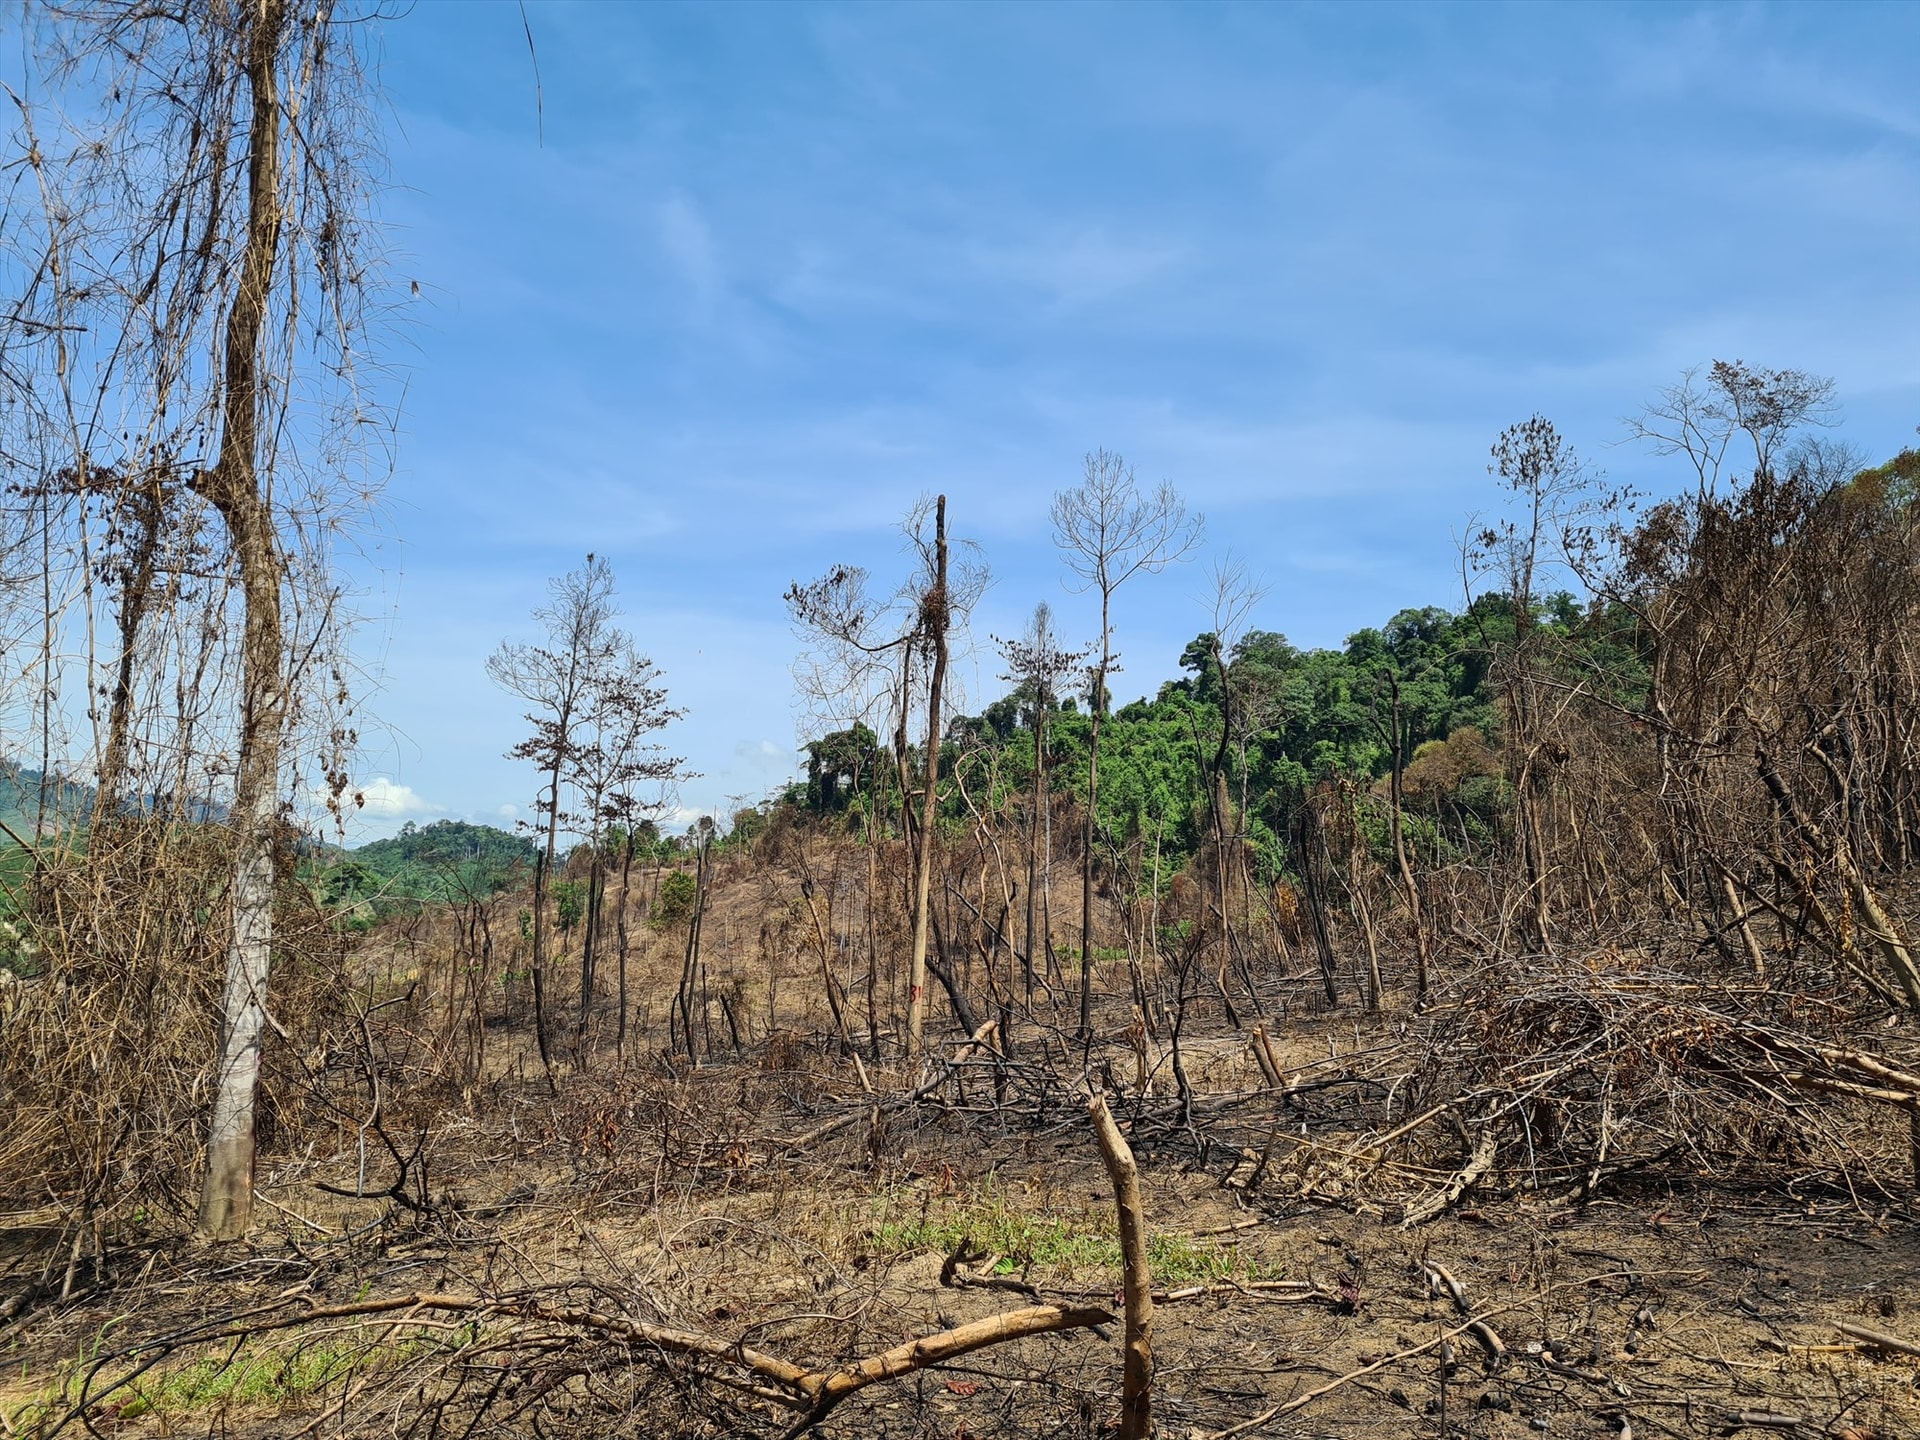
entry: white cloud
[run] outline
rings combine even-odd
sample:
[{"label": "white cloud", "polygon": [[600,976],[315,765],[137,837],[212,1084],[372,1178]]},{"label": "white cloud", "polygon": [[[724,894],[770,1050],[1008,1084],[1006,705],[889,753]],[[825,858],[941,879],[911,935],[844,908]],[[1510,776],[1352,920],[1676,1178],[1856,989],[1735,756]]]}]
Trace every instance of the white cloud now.
[{"label": "white cloud", "polygon": [[359,813],[370,819],[401,819],[442,813],[442,807],[427,800],[408,786],[396,783],[388,777],[377,776],[355,788],[348,798],[350,804],[357,797]]},{"label": "white cloud", "polygon": [[507,803],[499,806],[496,813],[501,819],[510,822],[516,820],[520,813],[518,805]]},{"label": "white cloud", "polygon": [[677,806],[659,822],[662,832],[669,835],[683,834],[702,818],[714,817],[718,814],[714,807],[699,807]]}]

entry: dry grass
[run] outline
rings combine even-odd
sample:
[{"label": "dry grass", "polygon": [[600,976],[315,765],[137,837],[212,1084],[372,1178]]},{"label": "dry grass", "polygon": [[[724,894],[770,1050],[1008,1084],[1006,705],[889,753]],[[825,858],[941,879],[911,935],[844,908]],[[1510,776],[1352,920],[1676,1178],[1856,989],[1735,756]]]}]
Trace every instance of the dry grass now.
[{"label": "dry grass", "polygon": [[[162,1027],[185,1055],[210,1042],[202,1005],[219,937],[202,934],[200,989],[177,977],[158,1013],[139,1013],[133,938],[163,923],[121,902],[109,939],[56,956],[6,1033],[66,1045],[43,1076],[9,1052],[26,1101],[4,1131],[16,1207],[28,1197],[32,1144],[73,1135],[72,1195],[41,1196],[31,1228],[17,1217],[0,1252],[0,1298],[27,1297],[3,1330],[6,1425],[35,1436],[87,1422],[130,1434],[319,1435],[783,1435],[794,1415],[744,1390],[723,1359],[670,1354],[577,1317],[667,1326],[823,1367],[1027,1303],[1029,1293],[943,1282],[958,1250],[976,1278],[1019,1284],[1052,1303],[1111,1302],[1119,1277],[1111,1196],[1083,1117],[1086,1085],[1107,1083],[1145,1174],[1156,1284],[1170,1292],[1159,1327],[1161,1417],[1172,1434],[1221,1430],[1441,1333],[1450,1316],[1414,1268],[1431,1257],[1462,1279],[1515,1358],[1488,1376],[1466,1354],[1445,1389],[1454,1430],[1519,1435],[1530,1418],[1582,1435],[1626,1414],[1643,1434],[1754,1409],[1890,1437],[1920,1424],[1912,1365],[1835,1342],[1836,1319],[1907,1329],[1906,1295],[1920,1292],[1920,1231],[1899,1199],[1903,1140],[1875,1102],[1794,1087],[1790,1112],[1764,1103],[1777,1072],[1860,1034],[1844,1007],[1661,972],[1647,959],[1474,971],[1420,1014],[1316,1012],[1300,977],[1263,976],[1276,1088],[1215,1001],[1193,1000],[1181,1041],[1192,1097],[1172,1085],[1169,1034],[1143,1039],[1150,1084],[1138,1083],[1124,966],[1105,968],[1096,1041],[1084,1060],[1046,1000],[1015,1024],[1011,1058],[973,1054],[928,1085],[867,1054],[860,972],[837,946],[828,952],[855,1006],[849,1054],[822,999],[813,919],[791,905],[801,869],[743,865],[722,875],[710,918],[699,1066],[670,1050],[660,998],[680,975],[679,935],[634,926],[628,1054],[612,1055],[606,1012],[549,1079],[536,1063],[510,937],[480,958],[455,915],[385,932],[351,960],[322,945],[284,969],[274,1011],[296,1040],[278,1054],[260,1230],[245,1250],[201,1251],[184,1242],[181,1182],[198,1163],[194,1070],[108,1065],[61,1131],[55,1075],[80,1085],[85,1051],[52,1028],[58,1002],[81,1007],[129,1055]],[[1119,1355],[1096,1335],[1027,1339],[864,1394],[823,1427],[830,1435],[1099,1435],[1113,1415]],[[1424,1350],[1334,1390],[1302,1412],[1321,1434],[1438,1433],[1439,1378]],[[865,933],[856,872],[844,860],[830,930]],[[438,1295],[479,1309],[345,1313],[407,1295]],[[154,1177],[99,1161],[143,1146],[174,1168]],[[1575,1371],[1555,1371],[1526,1346],[1572,1336]],[[1498,1142],[1487,1166],[1449,1194],[1490,1127]],[[1441,1218],[1412,1232],[1394,1222],[1437,1196]],[[554,969],[556,1014],[578,1003],[567,968]],[[895,977],[876,987],[884,1050]]]}]

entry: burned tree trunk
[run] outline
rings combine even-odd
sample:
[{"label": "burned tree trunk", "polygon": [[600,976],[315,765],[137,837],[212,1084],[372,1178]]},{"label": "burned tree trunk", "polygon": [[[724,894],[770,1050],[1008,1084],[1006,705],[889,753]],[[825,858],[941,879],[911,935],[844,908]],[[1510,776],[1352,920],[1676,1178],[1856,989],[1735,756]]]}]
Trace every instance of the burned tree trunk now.
[{"label": "burned tree trunk", "polygon": [[937,817],[942,704],[948,661],[948,549],[945,496],[936,499],[934,566],[930,585],[921,600],[921,627],[931,648],[932,664],[928,686],[926,748],[921,821],[917,845],[911,966],[909,979],[908,1058],[917,1061],[923,1049],[930,912],[930,888]]}]

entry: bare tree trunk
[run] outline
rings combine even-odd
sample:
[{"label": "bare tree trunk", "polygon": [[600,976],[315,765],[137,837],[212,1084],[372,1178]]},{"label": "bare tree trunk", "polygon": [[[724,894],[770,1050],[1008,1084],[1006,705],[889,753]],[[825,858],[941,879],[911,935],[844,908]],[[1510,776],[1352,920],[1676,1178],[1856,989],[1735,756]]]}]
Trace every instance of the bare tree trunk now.
[{"label": "bare tree trunk", "polygon": [[1144,1220],[1135,1158],[1112,1117],[1103,1096],[1096,1094],[1090,1103],[1089,1110],[1104,1163],[1114,1189],[1123,1265],[1124,1330],[1121,1440],[1146,1440],[1152,1433],[1152,1395],[1153,1359],[1151,1334],[1153,1305]]},{"label": "bare tree trunk", "polygon": [[1370,908],[1365,892],[1365,882],[1362,864],[1362,848],[1365,842],[1359,835],[1356,821],[1354,846],[1350,854],[1349,873],[1349,887],[1366,946],[1368,959],[1366,1004],[1369,1013],[1378,1012],[1381,1002],[1382,982],[1377,939]]},{"label": "bare tree trunk", "polygon": [[[805,901],[818,954],[823,993],[832,1018],[843,1056],[853,1055],[854,1048],[845,1012],[842,988],[832,969],[831,912],[827,923],[822,923],[815,897],[816,889],[804,849],[801,855],[803,874],[802,896]],[[838,861],[836,856],[835,875],[830,881],[830,886],[837,886]]]},{"label": "bare tree trunk", "polygon": [[247,29],[251,121],[248,144],[248,227],[241,281],[225,332],[221,447],[214,467],[198,476],[197,486],[221,514],[239,563],[245,608],[243,640],[243,694],[234,806],[236,841],[231,894],[232,930],[222,1001],[221,1049],[208,1142],[208,1163],[199,1212],[199,1229],[211,1239],[243,1236],[250,1222],[256,1137],[255,1108],[270,967],[280,751],[287,710],[280,590],[284,568],[260,473],[263,335],[281,231],[280,109],[275,70],[285,27],[284,0],[258,0]]},{"label": "bare tree trunk", "polygon": [[116,813],[120,804],[130,757],[136,647],[155,583],[160,535],[164,514],[164,499],[158,478],[131,479],[121,504],[132,511],[133,542],[119,606],[119,651],[109,703],[108,734],[97,777],[93,822],[97,827]]},{"label": "bare tree trunk", "polygon": [[534,1002],[536,1041],[543,1070],[551,1088],[553,1079],[546,1013],[545,993],[547,936],[546,921],[546,903],[557,846],[561,762],[557,757],[553,763],[549,790],[548,825],[543,850],[536,862],[533,891],[531,977]]},{"label": "bare tree trunk", "polygon": [[708,844],[703,838],[696,853],[696,877],[695,894],[685,946],[682,974],[676,998],[681,1028],[689,1061],[698,1064],[698,1051],[694,1028],[694,1000],[698,986],[700,951],[704,914],[708,890]]},{"label": "bare tree trunk", "polygon": [[948,662],[948,547],[946,525],[946,497],[941,495],[936,502],[935,573],[932,586],[922,601],[922,617],[934,653],[928,689],[928,713],[922,822],[919,836],[908,1016],[908,1060],[913,1063],[920,1058],[924,1036],[926,970],[930,913],[930,886],[937,816],[942,700]]},{"label": "bare tree trunk", "polygon": [[629,945],[629,914],[632,866],[635,838],[630,828],[626,834],[622,864],[620,899],[616,913],[618,1012],[616,1032],[616,1058],[625,1061],[629,1006],[628,975]]},{"label": "bare tree trunk", "polygon": [[878,890],[878,849],[880,837],[876,829],[877,819],[870,810],[868,824],[868,875],[864,909],[864,923],[868,962],[865,992],[868,1027],[868,1056],[877,1064],[881,1058],[878,1010],[878,986],[879,950],[875,920],[875,906]]},{"label": "bare tree trunk", "polygon": [[1035,987],[1036,956],[1049,953],[1050,943],[1041,941],[1039,927],[1041,880],[1042,817],[1050,805],[1046,781],[1046,733],[1050,719],[1044,685],[1035,698],[1035,754],[1033,796],[1028,828],[1028,864],[1026,904],[1026,950],[1024,958],[1024,972],[1027,1004],[1031,1010]]},{"label": "bare tree trunk", "polygon": [[1099,789],[1099,744],[1107,697],[1107,677],[1112,669],[1110,604],[1111,588],[1102,587],[1101,664],[1090,699],[1091,715],[1089,750],[1089,788],[1083,826],[1079,1040],[1083,1049],[1091,1044],[1091,975],[1093,960],[1094,845]]},{"label": "bare tree trunk", "polygon": [[1314,850],[1320,822],[1312,797],[1308,797],[1302,810],[1299,855],[1311,927],[1321,970],[1324,992],[1329,1005],[1338,1005],[1337,963],[1326,921],[1323,879],[1319,872]]},{"label": "bare tree trunk", "polygon": [[1416,943],[1416,997],[1425,997],[1429,986],[1430,942],[1423,913],[1419,886],[1411,865],[1405,840],[1403,775],[1404,771],[1403,740],[1399,684],[1397,676],[1388,671],[1392,710],[1390,793],[1391,805],[1390,819],[1392,843]]},{"label": "bare tree trunk", "polygon": [[604,855],[599,837],[595,836],[590,842],[593,847],[589,872],[581,970],[581,982],[576,1034],[577,1062],[583,1071],[588,1067],[590,1042],[589,1034],[596,981],[598,942],[601,928],[605,881]]}]

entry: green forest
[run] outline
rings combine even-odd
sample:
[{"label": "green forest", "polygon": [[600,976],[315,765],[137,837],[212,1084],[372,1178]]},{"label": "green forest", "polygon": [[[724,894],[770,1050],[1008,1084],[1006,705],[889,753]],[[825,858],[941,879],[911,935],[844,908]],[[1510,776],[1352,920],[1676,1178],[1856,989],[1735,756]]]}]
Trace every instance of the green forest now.
[{"label": "green forest", "polygon": [[457,903],[463,900],[488,897],[527,878],[538,849],[526,837],[487,826],[449,819],[419,826],[407,821],[396,836],[366,843],[321,866],[317,881],[326,906],[369,916],[417,902]]},{"label": "green forest", "polygon": [[[1158,846],[1166,874],[1182,867],[1206,841],[1208,793],[1218,771],[1269,881],[1287,872],[1291,812],[1313,786],[1344,781],[1368,791],[1391,774],[1397,753],[1410,808],[1424,817],[1427,844],[1440,845],[1463,824],[1480,835],[1499,809],[1493,750],[1500,728],[1487,678],[1491,659],[1512,630],[1504,597],[1492,596],[1457,616],[1436,606],[1401,612],[1381,628],[1358,631],[1343,650],[1300,651],[1278,633],[1254,630],[1222,646],[1211,632],[1197,636],[1180,657],[1186,677],[1163,685],[1156,696],[1115,707],[1103,726],[1099,833],[1106,844]],[[974,715],[954,716],[942,747],[942,772],[952,778],[941,818],[956,825],[966,816],[960,790],[992,807],[1029,792],[1035,779],[1035,687],[1029,682]],[[781,795],[779,805],[855,827],[889,806],[888,765],[874,732],[862,726],[830,734],[806,745],[807,777]],[[1052,699],[1047,719],[1045,765],[1055,791],[1084,805],[1091,724],[1085,696]],[[1569,647],[1592,647],[1585,615],[1563,594],[1542,608],[1540,622]]]}]

